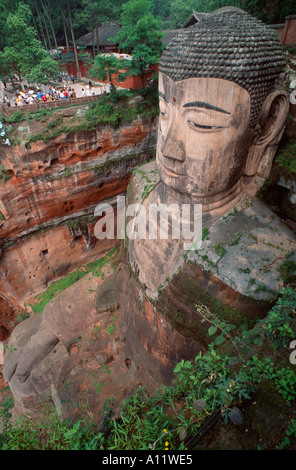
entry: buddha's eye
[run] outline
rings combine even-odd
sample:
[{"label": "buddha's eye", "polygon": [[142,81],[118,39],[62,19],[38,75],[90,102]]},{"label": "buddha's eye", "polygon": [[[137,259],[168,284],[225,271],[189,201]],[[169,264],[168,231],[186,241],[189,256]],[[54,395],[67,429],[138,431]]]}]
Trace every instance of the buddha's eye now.
[{"label": "buddha's eye", "polygon": [[166,102],[162,99],[160,99],[159,104],[160,113],[160,117],[164,118],[168,118],[168,106]]},{"label": "buddha's eye", "polygon": [[222,126],[214,126],[202,125],[197,123],[190,120],[188,120],[188,123],[192,126],[199,129],[214,130],[225,128]]}]

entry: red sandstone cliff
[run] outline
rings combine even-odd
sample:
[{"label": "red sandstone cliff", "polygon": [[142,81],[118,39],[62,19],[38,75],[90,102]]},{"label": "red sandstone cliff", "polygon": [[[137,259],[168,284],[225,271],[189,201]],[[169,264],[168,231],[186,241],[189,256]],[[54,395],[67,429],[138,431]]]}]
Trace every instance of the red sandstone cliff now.
[{"label": "red sandstone cliff", "polygon": [[42,141],[32,142],[29,150],[22,144],[16,147],[1,147],[1,164],[10,180],[0,182],[0,243],[2,251],[0,265],[0,325],[3,335],[12,329],[15,314],[30,296],[45,289],[50,283],[82,265],[98,258],[106,253],[114,244],[113,240],[100,241],[95,238],[93,228],[95,221],[93,216],[96,205],[103,201],[114,201],[116,196],[125,192],[134,167],[154,157],[156,123],[150,119],[144,120],[138,119],[130,124],[123,126],[116,130],[107,125],[93,130],[61,135],[45,143]]}]

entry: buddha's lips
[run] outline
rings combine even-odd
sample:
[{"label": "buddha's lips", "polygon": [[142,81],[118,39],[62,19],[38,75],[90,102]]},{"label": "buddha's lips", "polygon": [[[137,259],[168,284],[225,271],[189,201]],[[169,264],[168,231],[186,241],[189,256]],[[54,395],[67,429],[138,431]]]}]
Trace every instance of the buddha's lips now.
[{"label": "buddha's lips", "polygon": [[181,173],[177,173],[172,170],[168,168],[164,165],[162,165],[162,167],[165,173],[169,176],[175,178],[183,176],[185,176]]}]

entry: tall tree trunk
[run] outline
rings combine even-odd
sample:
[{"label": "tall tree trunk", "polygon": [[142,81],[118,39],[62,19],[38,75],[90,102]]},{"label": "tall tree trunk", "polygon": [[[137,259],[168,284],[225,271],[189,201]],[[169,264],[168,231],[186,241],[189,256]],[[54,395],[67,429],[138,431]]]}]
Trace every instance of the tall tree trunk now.
[{"label": "tall tree trunk", "polygon": [[94,60],[96,55],[95,50],[95,45],[94,30],[94,23],[93,19],[91,23],[92,39],[92,44],[93,54],[93,58]]},{"label": "tall tree trunk", "polygon": [[69,2],[67,2],[68,6],[69,21],[70,25],[70,29],[73,45],[74,49],[74,53],[76,65],[77,73],[77,77],[80,81],[81,77],[81,74],[79,64],[79,60],[77,50],[75,37],[73,27],[72,19]]},{"label": "tall tree trunk", "polygon": [[42,43],[43,41],[45,48],[46,49],[50,49],[48,42],[47,44],[46,34],[44,30],[43,23],[42,25],[42,20],[40,15],[40,11],[36,3],[35,3],[37,15],[41,31],[43,39]]},{"label": "tall tree trunk", "polygon": [[66,24],[64,19],[62,16],[63,23],[64,33],[66,46],[67,52],[68,54],[70,51],[68,38]]},{"label": "tall tree trunk", "polygon": [[77,77],[80,81],[81,75],[77,50],[75,37],[73,27],[72,18],[70,8],[69,1],[67,0],[68,14],[68,21],[64,14],[63,10],[60,4],[59,5],[60,10],[62,14],[63,18],[65,22],[68,26],[70,31],[74,50],[75,64],[76,62]]},{"label": "tall tree trunk", "polygon": [[40,0],[43,7],[45,13],[47,17],[51,30],[54,42],[55,49],[57,49],[58,48],[57,43],[56,35],[54,30],[52,21],[51,16],[49,12],[50,11],[48,3],[47,6],[42,2],[44,1]]},{"label": "tall tree trunk", "polygon": [[96,40],[97,54],[99,54],[99,26],[96,20]]},{"label": "tall tree trunk", "polygon": [[49,46],[49,49],[53,49],[50,37],[47,26],[46,21],[43,15],[42,15],[40,10],[38,6],[38,3],[36,3],[36,7],[38,15],[42,20],[45,28],[46,33]]},{"label": "tall tree trunk", "polygon": [[33,12],[32,13],[32,19],[34,27],[36,31],[38,40],[42,43],[42,40],[40,35],[39,30],[37,26],[37,25]]}]

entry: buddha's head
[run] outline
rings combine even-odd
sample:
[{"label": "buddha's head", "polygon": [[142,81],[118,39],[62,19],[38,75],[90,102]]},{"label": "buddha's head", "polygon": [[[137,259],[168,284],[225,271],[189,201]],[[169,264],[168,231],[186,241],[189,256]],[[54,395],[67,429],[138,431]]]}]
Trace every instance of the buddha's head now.
[{"label": "buddha's head", "polygon": [[276,32],[242,10],[234,8],[224,8],[206,16],[194,26],[183,30],[172,40],[162,57],[159,67],[159,85],[160,113],[157,152],[157,160],[160,176],[165,185],[204,205],[204,211],[210,211],[236,200],[242,192],[242,176],[255,174],[266,149],[276,138],[283,128],[288,110],[288,95],[284,92],[276,89],[279,78],[285,64]]}]

